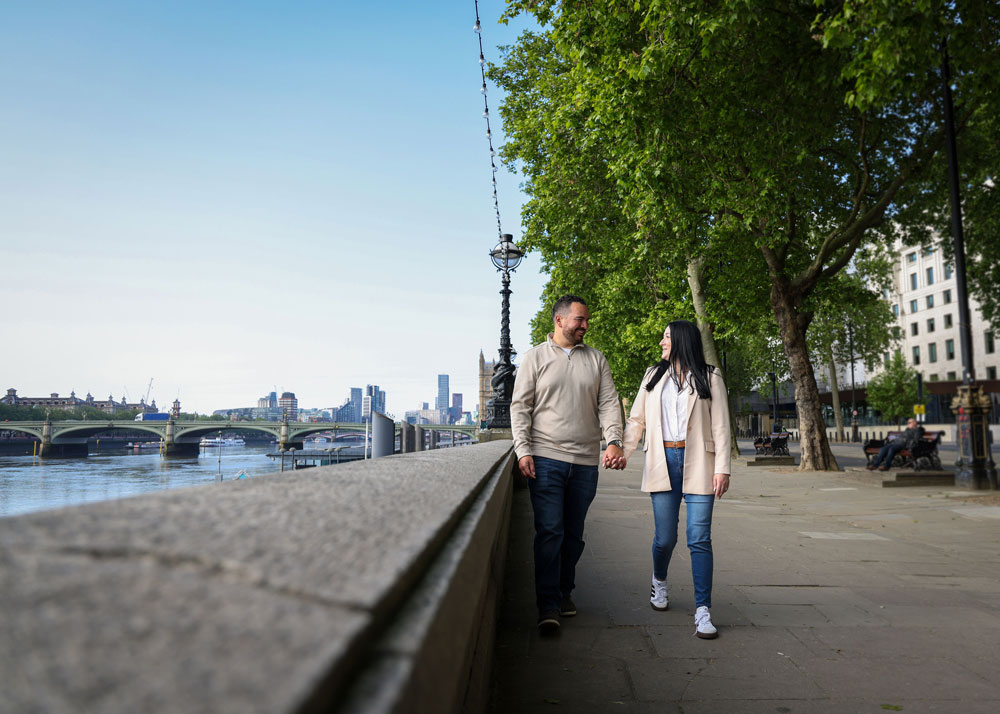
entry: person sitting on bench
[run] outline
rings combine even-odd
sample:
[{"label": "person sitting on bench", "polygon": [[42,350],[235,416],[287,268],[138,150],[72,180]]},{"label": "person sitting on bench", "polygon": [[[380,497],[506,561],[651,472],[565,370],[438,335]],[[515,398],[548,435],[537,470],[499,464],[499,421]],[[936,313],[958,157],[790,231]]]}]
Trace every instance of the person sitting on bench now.
[{"label": "person sitting on bench", "polygon": [[897,454],[904,449],[913,449],[923,437],[925,429],[917,423],[916,419],[911,417],[907,422],[907,429],[894,439],[887,439],[877,455],[866,468],[870,470],[887,471],[891,466]]}]

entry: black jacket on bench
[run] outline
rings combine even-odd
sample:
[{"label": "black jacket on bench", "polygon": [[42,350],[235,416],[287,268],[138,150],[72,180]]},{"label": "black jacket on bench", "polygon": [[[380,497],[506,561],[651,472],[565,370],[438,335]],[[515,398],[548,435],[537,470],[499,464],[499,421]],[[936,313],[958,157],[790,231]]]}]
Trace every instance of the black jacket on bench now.
[{"label": "black jacket on bench", "polygon": [[917,445],[924,435],[924,428],[918,424],[915,428],[907,428],[898,438],[902,440],[903,448],[911,450]]}]

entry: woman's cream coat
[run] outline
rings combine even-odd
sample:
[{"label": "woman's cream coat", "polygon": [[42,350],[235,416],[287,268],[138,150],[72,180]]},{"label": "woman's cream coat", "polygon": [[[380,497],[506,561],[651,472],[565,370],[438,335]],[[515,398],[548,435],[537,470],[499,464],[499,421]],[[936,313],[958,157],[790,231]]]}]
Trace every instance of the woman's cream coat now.
[{"label": "woman's cream coat", "polygon": [[[688,398],[688,418],[684,464],[683,493],[700,494],[714,494],[713,477],[715,473],[729,474],[731,441],[727,393],[720,371],[710,367],[710,383],[711,399],[703,399],[687,388],[682,389],[679,398]],[[665,373],[650,392],[645,388],[656,367],[646,370],[626,424],[623,442],[624,455],[628,460],[635,451],[644,430],[646,434],[643,449],[645,456],[644,472],[641,490],[646,492],[671,491],[662,439],[662,419],[661,402],[663,387],[669,377]]]}]

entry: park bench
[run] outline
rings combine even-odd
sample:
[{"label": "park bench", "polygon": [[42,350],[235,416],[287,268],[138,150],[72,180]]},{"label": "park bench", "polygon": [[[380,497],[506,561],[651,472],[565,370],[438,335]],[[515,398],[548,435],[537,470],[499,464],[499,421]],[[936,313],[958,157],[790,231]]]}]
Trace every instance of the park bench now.
[{"label": "park bench", "polygon": [[[941,463],[938,450],[944,431],[925,432],[921,439],[912,450],[904,449],[898,452],[890,467],[917,470],[941,470]],[[903,431],[891,431],[886,433],[886,439],[870,439],[863,444],[863,450],[869,465],[888,440],[902,437]]]},{"label": "park bench", "polygon": [[787,447],[788,437],[787,433],[773,433],[765,437],[758,437],[754,442],[755,453],[758,455],[790,455]]}]

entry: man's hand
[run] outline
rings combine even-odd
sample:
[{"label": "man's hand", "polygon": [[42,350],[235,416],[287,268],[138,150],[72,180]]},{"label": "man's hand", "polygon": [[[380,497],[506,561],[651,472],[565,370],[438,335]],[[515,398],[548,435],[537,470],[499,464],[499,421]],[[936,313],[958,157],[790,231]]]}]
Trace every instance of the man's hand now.
[{"label": "man's hand", "polygon": [[619,446],[609,445],[605,451],[603,459],[603,467],[620,470],[625,468],[627,461],[624,456],[623,451]]},{"label": "man's hand", "polygon": [[717,498],[721,499],[728,490],[730,481],[730,474],[715,473],[713,477],[714,492]]},{"label": "man's hand", "polygon": [[531,479],[535,479],[535,471],[533,458],[531,455],[527,455],[520,458],[518,462],[518,466],[521,473],[524,477]]}]

